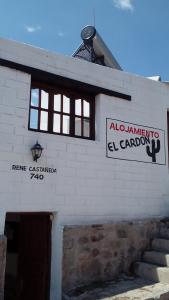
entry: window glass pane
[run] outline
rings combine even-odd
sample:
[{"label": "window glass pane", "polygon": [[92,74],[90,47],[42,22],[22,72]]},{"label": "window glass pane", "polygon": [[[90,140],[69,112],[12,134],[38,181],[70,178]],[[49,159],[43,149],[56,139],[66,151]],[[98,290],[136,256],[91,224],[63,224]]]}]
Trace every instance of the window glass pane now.
[{"label": "window glass pane", "polygon": [[53,132],[61,133],[60,132],[60,122],[61,124],[60,119],[60,114],[54,114],[53,128]]},{"label": "window glass pane", "polygon": [[41,93],[41,108],[48,109],[49,94],[46,92],[42,90]]},{"label": "window glass pane", "polygon": [[70,132],[70,117],[65,115],[63,115],[63,133],[65,134],[69,134]]},{"label": "window glass pane", "polygon": [[83,133],[84,137],[90,137],[90,123],[88,119],[84,119],[83,122]]},{"label": "window glass pane", "polygon": [[48,130],[48,113],[44,111],[41,111],[41,116],[40,125],[40,129],[46,131]]},{"label": "window glass pane", "polygon": [[81,118],[75,118],[75,135],[81,136]]},{"label": "window glass pane", "polygon": [[83,114],[85,117],[89,117],[89,102],[88,102],[84,100],[83,101]]},{"label": "window glass pane", "polygon": [[38,129],[38,110],[32,109],[31,108],[30,115],[30,128],[34,129]]},{"label": "window glass pane", "polygon": [[32,89],[31,92],[31,105],[37,107],[38,107],[39,103],[39,89]]},{"label": "window glass pane", "polygon": [[63,95],[63,112],[68,113],[70,113],[70,99]]},{"label": "window glass pane", "polygon": [[61,95],[59,94],[55,95],[54,96],[54,110],[57,111],[61,111]]},{"label": "window glass pane", "polygon": [[77,115],[81,115],[82,111],[81,113],[81,99],[77,99],[76,101],[75,99],[75,114]]}]

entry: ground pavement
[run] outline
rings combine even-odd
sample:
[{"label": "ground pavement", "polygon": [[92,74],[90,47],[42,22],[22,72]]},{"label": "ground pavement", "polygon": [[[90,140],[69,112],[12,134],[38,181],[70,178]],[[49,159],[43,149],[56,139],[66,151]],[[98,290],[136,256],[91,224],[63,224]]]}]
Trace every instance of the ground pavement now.
[{"label": "ground pavement", "polygon": [[103,285],[97,284],[93,285],[87,288],[78,289],[68,296],[63,297],[64,300],[169,300],[169,283],[154,283],[150,281],[139,278],[129,277],[126,276],[126,278],[122,278],[116,281],[113,281],[102,284]]}]

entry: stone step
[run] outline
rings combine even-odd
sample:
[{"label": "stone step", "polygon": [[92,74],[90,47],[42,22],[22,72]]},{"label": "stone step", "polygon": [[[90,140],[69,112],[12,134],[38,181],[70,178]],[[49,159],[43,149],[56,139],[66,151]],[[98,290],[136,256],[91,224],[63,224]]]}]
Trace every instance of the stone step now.
[{"label": "stone step", "polygon": [[135,263],[135,273],[136,275],[141,277],[142,278],[148,279],[153,281],[156,282],[169,283],[169,268],[167,267],[160,267],[156,265],[151,264],[142,262],[139,262]]},{"label": "stone step", "polygon": [[160,231],[160,238],[169,239],[169,228],[163,227],[165,228],[161,228]]},{"label": "stone step", "polygon": [[146,262],[154,264],[161,266],[165,266],[169,267],[169,254],[160,252],[152,251],[145,251],[143,257],[143,261]]},{"label": "stone step", "polygon": [[155,250],[163,252],[165,252],[169,253],[169,240],[165,239],[161,239],[157,238],[153,240],[152,243],[152,249]]},{"label": "stone step", "polygon": [[128,291],[117,295],[112,297],[100,298],[103,300],[145,300],[169,300],[169,285],[167,284],[155,283],[157,284],[147,285],[143,286],[138,289]]},{"label": "stone step", "polygon": [[[160,285],[159,287],[160,283],[156,283],[158,284],[143,286],[142,288],[134,290],[131,290],[127,292],[108,298],[100,298],[103,300],[158,300],[169,300],[169,290],[167,290],[165,286]],[[91,299],[93,300],[93,298]]]}]

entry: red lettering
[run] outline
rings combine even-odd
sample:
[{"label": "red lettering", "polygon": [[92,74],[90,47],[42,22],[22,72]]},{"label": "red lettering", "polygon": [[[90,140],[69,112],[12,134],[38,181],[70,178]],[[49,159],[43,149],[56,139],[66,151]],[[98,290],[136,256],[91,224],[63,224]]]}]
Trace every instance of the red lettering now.
[{"label": "red lettering", "polygon": [[120,127],[120,131],[125,131],[125,126],[124,125],[120,125],[119,129]]},{"label": "red lettering", "polygon": [[118,132],[119,131],[117,123],[116,124],[115,128]]},{"label": "red lettering", "polygon": [[130,127],[128,132],[133,134],[133,127]]},{"label": "red lettering", "polygon": [[159,138],[160,134],[156,131],[154,131],[156,132],[147,130],[140,128],[133,127],[131,126],[125,127],[125,125],[123,124],[118,125],[117,123],[111,122],[109,129],[111,130],[112,129],[118,131],[124,132],[125,131],[126,133],[138,135],[144,136],[150,138],[154,138],[152,137]]},{"label": "red lettering", "polygon": [[142,129],[142,134],[140,135],[145,136],[145,131],[146,130]]},{"label": "red lettering", "polygon": [[141,129],[138,128],[134,128],[134,132],[133,133],[137,135],[142,135],[140,133]]},{"label": "red lettering", "polygon": [[146,130],[146,134],[145,135],[146,137],[150,137],[150,132]]},{"label": "red lettering", "polygon": [[154,133],[155,138],[159,138],[159,133],[157,132]]},{"label": "red lettering", "polygon": [[113,122],[112,122],[109,129],[112,130],[110,129],[114,129],[115,131],[115,127]]}]

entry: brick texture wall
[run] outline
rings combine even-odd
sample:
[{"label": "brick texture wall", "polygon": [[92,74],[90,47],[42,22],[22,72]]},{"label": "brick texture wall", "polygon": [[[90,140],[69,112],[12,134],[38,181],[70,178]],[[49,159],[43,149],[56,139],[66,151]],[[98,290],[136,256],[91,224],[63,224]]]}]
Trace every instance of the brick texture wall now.
[{"label": "brick texture wall", "polygon": [[[167,137],[167,114],[169,90],[165,84],[130,74],[72,58],[52,54],[39,49],[9,41],[2,40],[0,46],[0,57],[53,73],[131,95],[131,102],[100,94],[96,98],[96,140],[92,141],[28,131],[28,125],[31,75],[10,68],[0,67],[0,138],[3,142],[0,146],[0,184],[1,206],[6,211],[35,211],[43,210],[57,212],[59,216],[60,225],[69,224],[81,224],[105,221],[113,219],[118,220],[163,216],[169,213],[168,197],[169,193],[168,176],[168,169],[167,164],[163,166],[106,158],[106,118],[110,118],[157,128],[164,129]],[[11,169],[12,164],[27,165],[32,165],[57,168],[57,175],[46,174],[42,182],[30,179],[30,172],[16,172]],[[30,149],[35,143],[37,139],[44,149],[41,159],[36,163],[32,161]],[[33,191],[30,198],[29,190]]]},{"label": "brick texture wall", "polygon": [[[125,161],[106,158],[106,118],[110,118],[161,129],[165,130],[166,144],[166,156],[168,160],[167,141],[167,110],[169,106],[169,87],[163,83],[153,81],[148,79],[73,58],[50,53],[41,49],[18,43],[0,39],[0,58],[18,63],[76,80],[131,95],[132,100],[128,101],[100,94],[96,98],[96,141],[91,141],[62,136],[29,131],[28,127],[30,92],[31,76],[23,72],[0,66],[0,138],[2,142],[0,146],[0,204],[2,209],[0,213],[0,219],[5,221],[4,214],[9,211],[50,211],[56,213],[57,218],[52,239],[52,261],[51,294],[54,300],[60,288],[61,274],[62,247],[59,227],[66,225],[77,225],[108,222],[112,221],[159,217],[169,215],[169,186],[168,165],[145,164],[132,161]],[[35,179],[31,180],[29,171],[24,172],[12,170],[12,164],[31,166],[53,167],[58,169],[56,175],[46,174],[43,181]],[[33,162],[30,149],[38,139],[44,150],[41,158],[37,163]],[[4,222],[0,221],[0,232],[3,232]],[[55,235],[55,230],[59,233]]]}]

